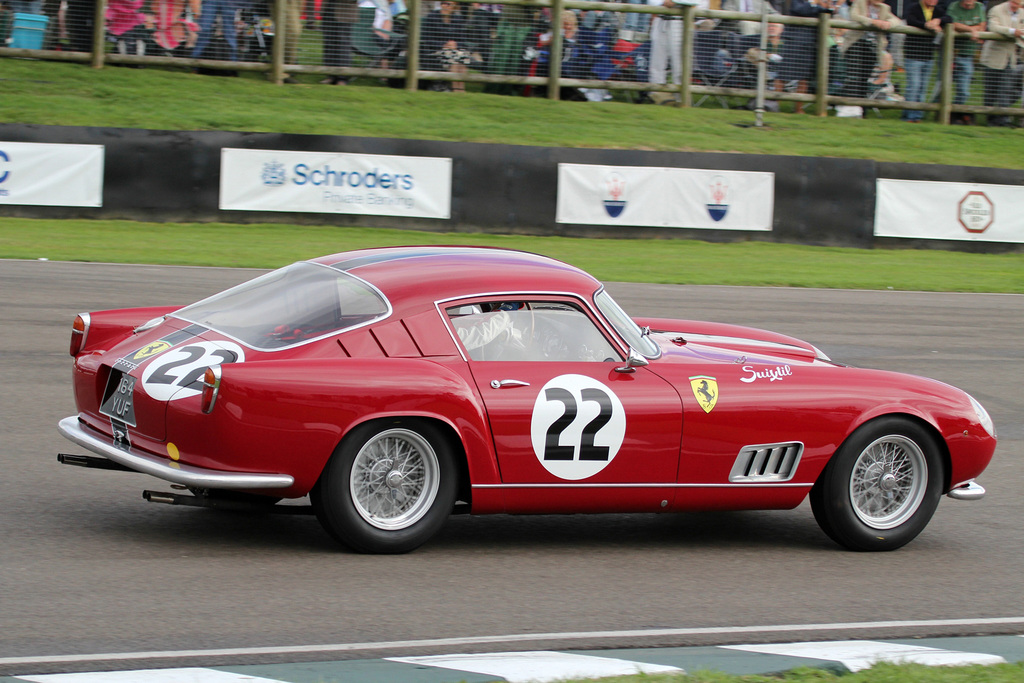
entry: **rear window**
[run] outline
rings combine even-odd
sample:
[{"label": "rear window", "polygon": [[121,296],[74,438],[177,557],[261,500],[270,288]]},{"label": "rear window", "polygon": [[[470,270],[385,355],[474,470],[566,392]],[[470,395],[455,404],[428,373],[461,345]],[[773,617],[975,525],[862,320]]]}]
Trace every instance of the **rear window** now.
[{"label": "rear window", "polygon": [[300,262],[272,272],[175,312],[174,317],[205,326],[256,349],[276,350],[311,341],[385,318],[391,313],[390,304],[379,291],[368,283],[349,274],[321,264]]}]

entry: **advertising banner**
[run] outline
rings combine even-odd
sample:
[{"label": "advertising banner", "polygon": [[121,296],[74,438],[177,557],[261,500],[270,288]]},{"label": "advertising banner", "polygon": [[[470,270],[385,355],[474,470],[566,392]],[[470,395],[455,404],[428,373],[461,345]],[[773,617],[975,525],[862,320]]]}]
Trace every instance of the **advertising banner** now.
[{"label": "advertising banner", "polygon": [[452,163],[450,158],[419,157],[224,148],[221,157],[220,208],[225,210],[353,214],[445,219],[450,217]]},{"label": "advertising banner", "polygon": [[874,235],[881,237],[1024,243],[1024,186],[878,179],[876,183],[876,202]]},{"label": "advertising banner", "polygon": [[104,164],[104,146],[98,145],[0,142],[0,205],[102,207],[102,199]]},{"label": "advertising banner", "polygon": [[556,221],[560,223],[753,231],[772,231],[774,204],[774,173],[646,167],[621,167],[573,164],[559,164]]}]

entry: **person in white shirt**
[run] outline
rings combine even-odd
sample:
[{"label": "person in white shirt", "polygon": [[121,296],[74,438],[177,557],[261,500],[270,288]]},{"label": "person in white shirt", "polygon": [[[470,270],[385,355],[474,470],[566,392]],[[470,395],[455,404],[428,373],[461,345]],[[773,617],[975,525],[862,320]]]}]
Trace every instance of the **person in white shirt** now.
[{"label": "person in white shirt", "polygon": [[[1021,83],[1019,73],[1016,69],[1018,63],[1017,48],[1024,37],[1024,11],[1021,0],[1008,0],[989,9],[988,17],[988,30],[1013,38],[1014,42],[986,40],[983,46],[979,60],[984,68],[984,105],[989,106],[1013,106],[1014,101],[1021,97]],[[1013,123],[1010,117],[1003,115],[988,115],[986,119],[987,126],[1009,126]]]}]

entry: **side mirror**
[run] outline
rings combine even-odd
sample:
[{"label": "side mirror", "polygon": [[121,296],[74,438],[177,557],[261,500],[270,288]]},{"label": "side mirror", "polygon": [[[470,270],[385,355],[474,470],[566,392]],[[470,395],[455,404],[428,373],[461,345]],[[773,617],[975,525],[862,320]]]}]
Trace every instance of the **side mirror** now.
[{"label": "side mirror", "polygon": [[635,372],[636,367],[641,367],[649,365],[649,360],[633,349],[630,348],[625,366],[615,368],[615,372],[622,373],[631,373]]}]

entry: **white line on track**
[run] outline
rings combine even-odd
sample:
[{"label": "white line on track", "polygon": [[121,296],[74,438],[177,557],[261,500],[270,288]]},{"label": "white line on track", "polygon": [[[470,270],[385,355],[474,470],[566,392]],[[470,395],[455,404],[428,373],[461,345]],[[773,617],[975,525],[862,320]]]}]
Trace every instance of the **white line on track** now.
[{"label": "white line on track", "polygon": [[577,632],[535,633],[376,642],[286,646],[228,648],[197,650],[178,650],[8,657],[0,658],[0,666],[14,665],[126,661],[153,659],[183,659],[201,657],[320,654],[401,650],[409,648],[436,647],[450,648],[484,644],[637,638],[662,638],[666,637],[784,633],[795,632],[913,628],[972,627],[1024,624],[1024,616],[991,618],[883,621],[815,624],[795,624],[748,626]]},{"label": "white line on track", "polygon": [[510,683],[524,683],[553,682],[572,679],[620,676],[682,672],[679,667],[645,663],[621,659],[573,653],[534,651],[530,652],[513,652],[388,658],[388,661],[403,663],[422,667],[426,666],[499,677]]}]

